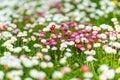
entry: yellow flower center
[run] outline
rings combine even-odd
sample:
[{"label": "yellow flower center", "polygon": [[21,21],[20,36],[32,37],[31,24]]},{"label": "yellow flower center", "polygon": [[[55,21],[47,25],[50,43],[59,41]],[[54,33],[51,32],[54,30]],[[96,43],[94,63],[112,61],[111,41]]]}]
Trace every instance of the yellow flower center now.
[{"label": "yellow flower center", "polygon": [[117,5],[118,4],[118,0],[112,0],[115,5]]}]

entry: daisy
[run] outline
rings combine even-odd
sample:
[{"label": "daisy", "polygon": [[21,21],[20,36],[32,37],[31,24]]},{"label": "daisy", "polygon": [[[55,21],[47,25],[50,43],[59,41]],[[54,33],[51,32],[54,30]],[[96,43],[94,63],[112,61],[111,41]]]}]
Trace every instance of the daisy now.
[{"label": "daisy", "polygon": [[58,79],[63,78],[63,74],[62,73],[58,71],[54,71],[52,75],[53,79]]}]

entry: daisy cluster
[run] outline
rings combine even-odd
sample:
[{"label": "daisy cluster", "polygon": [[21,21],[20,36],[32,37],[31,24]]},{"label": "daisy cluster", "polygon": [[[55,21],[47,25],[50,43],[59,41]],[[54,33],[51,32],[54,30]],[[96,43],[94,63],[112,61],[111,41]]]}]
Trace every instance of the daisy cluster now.
[{"label": "daisy cluster", "polygon": [[[14,22],[18,21],[22,22],[21,21],[28,19],[32,22],[36,21],[40,23],[41,24],[45,24],[43,23],[54,21],[58,23],[60,23],[66,21],[72,20],[76,21],[87,22],[91,21],[91,18],[95,19],[99,19],[101,17],[110,17],[107,15],[113,12],[115,13],[113,14],[119,14],[120,10],[117,8],[120,6],[120,2],[117,0],[101,0],[97,3],[91,0],[62,0],[46,0],[48,1],[42,0],[31,0],[33,1],[25,0],[20,0],[20,3],[19,0],[11,0],[13,1],[6,0],[2,0],[0,4],[1,11],[0,12],[0,21],[11,21],[14,17]],[[118,10],[115,10],[116,9]],[[38,17],[39,16],[41,17]]]},{"label": "daisy cluster", "polygon": [[97,1],[91,0],[37,0],[0,0],[0,80],[113,80],[120,80],[120,57],[119,59],[120,51],[120,26],[119,21],[117,17],[111,18],[110,24],[101,23],[98,25],[94,24],[93,20],[97,22],[102,18],[107,19],[110,14],[119,15],[120,11],[119,6],[120,8],[120,2],[117,0],[101,0]]}]

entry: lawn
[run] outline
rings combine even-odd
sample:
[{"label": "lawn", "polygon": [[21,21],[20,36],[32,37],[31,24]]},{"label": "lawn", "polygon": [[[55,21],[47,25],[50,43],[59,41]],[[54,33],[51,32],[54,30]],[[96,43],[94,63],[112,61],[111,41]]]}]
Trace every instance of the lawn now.
[{"label": "lawn", "polygon": [[0,80],[120,80],[120,13],[120,0],[10,0],[0,0]]}]

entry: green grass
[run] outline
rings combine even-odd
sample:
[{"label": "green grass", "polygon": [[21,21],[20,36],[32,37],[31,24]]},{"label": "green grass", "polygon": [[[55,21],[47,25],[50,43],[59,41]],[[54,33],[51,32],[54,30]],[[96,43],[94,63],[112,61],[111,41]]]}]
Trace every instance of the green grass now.
[{"label": "green grass", "polygon": [[[105,64],[107,64],[110,68],[115,69],[120,66],[120,63],[118,63],[118,59],[120,58],[120,55],[116,54],[109,54],[105,53],[101,47],[99,48],[94,48],[92,49],[96,51],[96,55],[94,57],[98,60],[96,61],[90,62],[86,62],[86,58],[87,56],[82,52],[78,49],[77,49],[72,46],[68,47],[70,48],[72,53],[72,57],[67,59],[67,63],[63,65],[62,66],[59,62],[59,59],[64,56],[65,51],[61,52],[57,50],[58,51],[55,51],[49,50],[48,53],[43,53],[45,54],[49,54],[52,58],[52,60],[50,60],[54,63],[54,67],[49,69],[43,69],[39,67],[41,66],[35,66],[31,68],[27,68],[23,67],[23,71],[24,73],[22,77],[22,80],[27,77],[31,77],[29,75],[29,71],[32,69],[37,69],[38,71],[42,71],[46,72],[47,75],[46,80],[53,80],[51,76],[51,75],[55,70],[59,70],[63,67],[65,66],[69,66],[72,69],[70,73],[63,75],[65,76],[61,79],[59,80],[68,80],[72,78],[70,77],[74,77],[81,78],[83,80],[83,73],[80,68],[82,65],[86,65],[89,66],[90,70],[93,74],[94,75],[92,79],[90,80],[98,80],[99,76],[101,73],[99,69],[100,65]],[[36,55],[36,53],[40,51],[40,49],[33,48],[33,45],[36,43],[42,44],[41,42],[37,40],[35,41],[31,41],[27,43],[23,43],[21,38],[19,38],[14,45],[15,46],[22,46],[24,45],[29,46],[30,50],[31,48],[31,52],[28,53],[24,51],[22,51],[19,53],[11,53],[14,55],[20,56],[24,54],[28,57]],[[113,22],[112,24],[111,19],[113,17],[117,17],[117,18],[120,23],[120,15],[115,15],[113,11],[112,13],[108,14],[108,18],[101,17],[97,20],[93,19],[90,20],[92,21],[88,22],[94,25],[99,26],[99,25],[105,23],[103,24],[108,24],[112,26],[113,26]],[[24,30],[23,27],[28,23],[33,23],[28,20],[29,21],[24,21],[16,23],[18,28],[22,31]],[[1,46],[4,42],[4,40],[0,40],[0,56],[3,56],[5,51],[9,51],[7,49]],[[46,26],[49,22],[44,25],[45,26],[41,25],[37,25],[33,30],[33,32],[37,32],[38,30],[42,30],[42,28]],[[5,69],[3,65],[2,67],[0,64],[0,70],[4,71],[4,73],[6,73],[13,70],[18,70],[16,69]],[[119,74],[117,74],[113,80],[118,80],[116,79],[120,78]],[[27,37],[25,38],[30,38],[32,34],[33,33],[29,33]],[[77,63],[81,66],[77,67],[75,66],[74,63]],[[45,37],[49,37],[50,36],[49,31]],[[8,80],[5,76],[4,79],[4,80]],[[40,62],[45,60],[43,60],[41,58]],[[56,30],[55,33],[58,33]],[[94,0],[94,1],[98,2],[95,0]],[[117,41],[120,42],[120,40]],[[119,48],[118,51],[120,51]],[[34,78],[33,80],[35,80]]]}]

